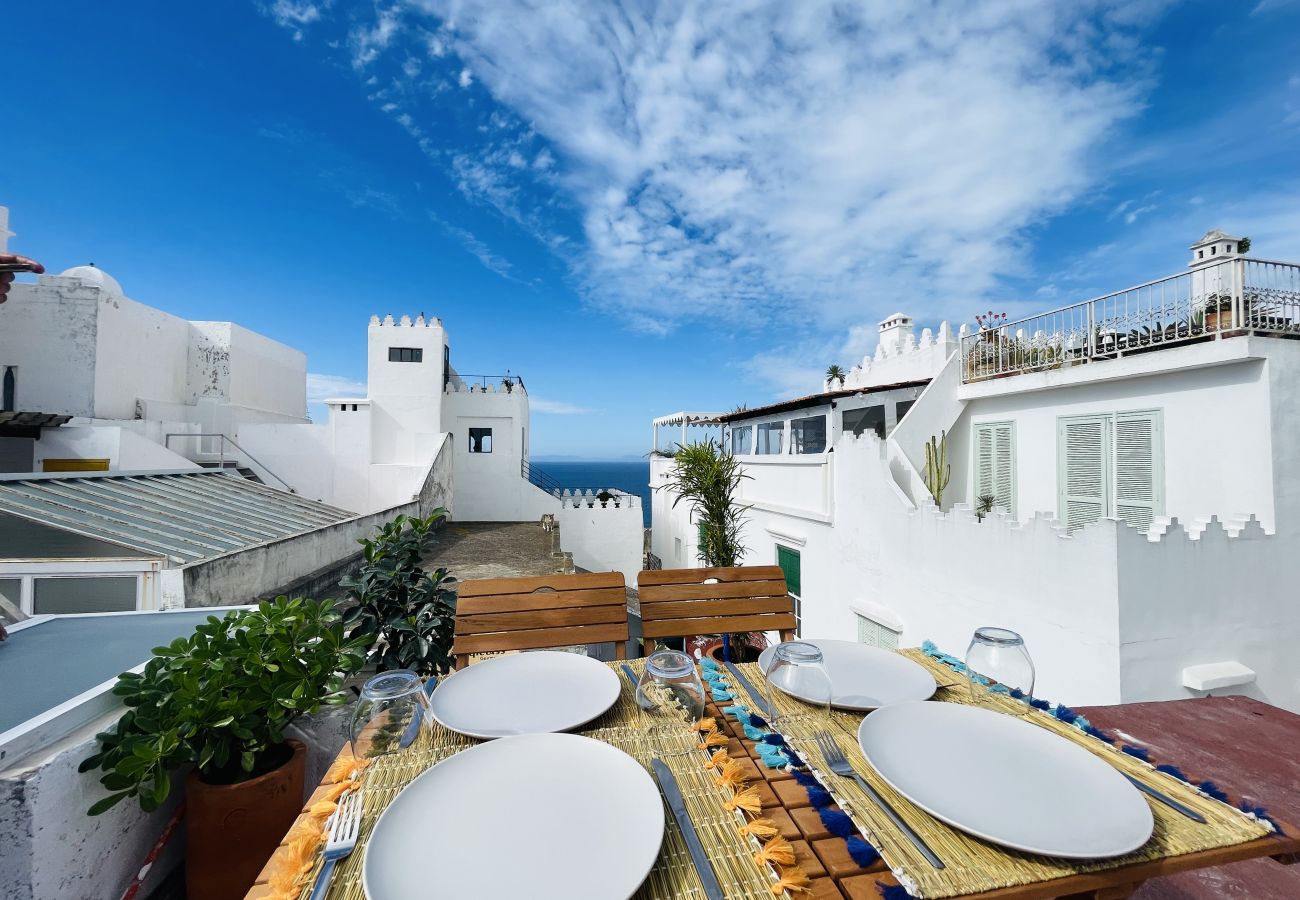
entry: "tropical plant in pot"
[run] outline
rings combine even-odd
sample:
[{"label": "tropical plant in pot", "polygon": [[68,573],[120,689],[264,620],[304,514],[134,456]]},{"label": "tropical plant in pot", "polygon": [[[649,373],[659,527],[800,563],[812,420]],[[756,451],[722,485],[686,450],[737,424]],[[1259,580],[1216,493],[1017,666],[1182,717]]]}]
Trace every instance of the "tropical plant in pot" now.
[{"label": "tropical plant in pot", "polygon": [[409,669],[427,678],[451,671],[454,660],[450,652],[454,634],[456,596],[451,586],[456,582],[445,567],[429,571],[422,567],[423,552],[433,529],[449,515],[441,506],[424,517],[399,516],[381,527],[375,539],[362,539],[363,559],[360,570],[340,582],[352,604],[343,615],[343,624],[349,636],[363,643],[367,662],[378,670]]},{"label": "tropical plant in pot", "polygon": [[80,771],[102,770],[100,781],[110,793],[88,810],[95,816],[132,797],[148,812],[158,808],[171,796],[174,771],[191,764],[186,785],[187,819],[186,875],[188,900],[243,896],[297,814],[303,799],[304,746],[286,738],[285,730],[296,718],[316,712],[322,704],[343,702],[342,680],[363,664],[363,645],[345,637],[339,616],[330,602],[280,597],[251,609],[210,617],[190,635],[154,649],[142,672],[122,674],[113,690],[127,709],[114,727],[98,736],[99,750],[81,763]]}]

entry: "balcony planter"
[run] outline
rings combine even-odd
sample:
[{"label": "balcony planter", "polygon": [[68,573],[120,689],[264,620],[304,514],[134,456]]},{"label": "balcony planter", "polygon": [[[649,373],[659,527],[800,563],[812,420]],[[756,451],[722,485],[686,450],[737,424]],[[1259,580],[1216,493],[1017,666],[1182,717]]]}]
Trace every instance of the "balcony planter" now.
[{"label": "balcony planter", "polygon": [[306,749],[301,742],[290,740],[283,746],[284,762],[272,770],[252,779],[232,784],[209,784],[194,770],[187,776],[186,900],[237,900],[245,895],[254,883],[258,874],[296,818],[303,805]]}]

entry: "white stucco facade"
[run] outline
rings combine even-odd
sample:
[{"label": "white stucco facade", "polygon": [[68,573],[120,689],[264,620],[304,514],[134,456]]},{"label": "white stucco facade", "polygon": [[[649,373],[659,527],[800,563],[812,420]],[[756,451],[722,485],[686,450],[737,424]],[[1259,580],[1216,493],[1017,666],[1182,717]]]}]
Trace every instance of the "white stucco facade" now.
[{"label": "white stucco facade", "polygon": [[[739,430],[784,417],[787,443],[794,418],[826,416],[827,448],[816,454],[743,455],[746,564],[797,560],[802,635],[917,644],[928,639],[961,657],[976,626],[1001,625],[1024,634],[1038,669],[1038,695],[1074,705],[1198,697],[1196,672],[1221,665],[1243,675],[1214,690],[1248,695],[1300,711],[1300,665],[1293,654],[1300,633],[1290,561],[1300,551],[1300,342],[1247,329],[1226,330],[1138,352],[980,379],[965,378],[959,337],[911,341],[907,316],[892,316],[886,322],[894,331],[887,348],[851,371],[845,386],[870,390],[896,383],[899,372],[929,379],[898,419],[856,435],[842,424],[849,404],[890,405],[883,392],[851,395],[828,384],[824,398],[806,397],[796,408],[727,416],[727,441]],[[652,549],[666,567],[698,565],[691,512],[664,488],[653,496]],[[922,480],[925,442],[946,432],[951,478],[939,508]],[[1098,485],[1119,491],[1104,514],[1066,528],[1066,497]],[[1084,448],[1098,466],[1080,466],[1074,423],[1087,422],[1111,444]],[[972,512],[981,485],[998,484],[998,508],[981,520]],[[1276,290],[1267,330],[1282,331],[1288,294]],[[674,462],[652,456],[652,484],[664,485]],[[1123,501],[1144,505],[1137,525],[1118,520]],[[1131,498],[1115,485],[1125,478],[1142,482]],[[1116,423],[1132,420],[1143,429],[1120,432]]]}]

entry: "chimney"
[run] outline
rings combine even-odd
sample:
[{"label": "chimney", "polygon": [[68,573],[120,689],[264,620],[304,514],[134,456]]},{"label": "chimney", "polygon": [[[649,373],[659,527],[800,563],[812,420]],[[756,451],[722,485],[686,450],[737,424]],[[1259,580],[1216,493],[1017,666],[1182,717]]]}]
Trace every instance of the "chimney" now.
[{"label": "chimney", "polygon": [[900,312],[891,315],[879,323],[879,344],[885,354],[890,356],[899,354],[909,346],[912,340],[914,332],[914,324],[912,318]]}]

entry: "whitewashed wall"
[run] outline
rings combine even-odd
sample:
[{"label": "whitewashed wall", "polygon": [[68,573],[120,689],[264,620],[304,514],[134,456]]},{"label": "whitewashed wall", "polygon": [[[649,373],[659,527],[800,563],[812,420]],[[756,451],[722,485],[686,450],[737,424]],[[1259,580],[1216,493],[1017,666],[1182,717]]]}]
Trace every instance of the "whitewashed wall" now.
[{"label": "whitewashed wall", "polygon": [[137,398],[177,401],[186,382],[190,333],[190,322],[122,296],[114,296],[100,288],[96,354],[90,364],[94,366],[95,388],[95,416],[108,419],[131,419],[135,417]]},{"label": "whitewashed wall", "polygon": [[179,454],[167,450],[159,444],[122,426],[69,426],[52,429],[45,429],[40,440],[34,442],[33,471],[41,471],[45,459],[108,459],[110,469],[133,470],[196,469],[197,465]]},{"label": "whitewashed wall", "polygon": [[562,547],[572,553],[575,565],[590,571],[618,571],[624,574],[626,585],[634,586],[643,561],[644,526],[640,498],[634,495],[620,494],[618,502],[606,501],[603,506],[591,491],[582,496],[564,497],[556,513]]},{"label": "whitewashed wall", "polygon": [[94,365],[100,290],[74,280],[43,276],[37,284],[16,283],[11,286],[8,302],[0,306],[0,374],[7,366],[16,366],[16,405],[18,409],[79,416],[93,416],[95,387]]}]

